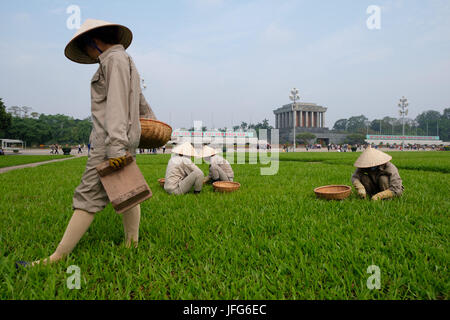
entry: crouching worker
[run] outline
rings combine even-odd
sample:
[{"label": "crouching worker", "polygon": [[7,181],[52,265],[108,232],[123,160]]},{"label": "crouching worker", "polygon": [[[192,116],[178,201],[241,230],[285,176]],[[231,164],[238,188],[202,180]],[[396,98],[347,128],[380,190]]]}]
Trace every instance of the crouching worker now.
[{"label": "crouching worker", "polygon": [[234,173],[232,168],[229,162],[221,156],[217,154],[216,150],[208,146],[204,146],[202,151],[202,155],[205,161],[205,162],[209,163],[209,175],[206,177],[205,182],[228,181],[233,181],[234,177]]},{"label": "crouching worker", "polygon": [[364,199],[368,196],[373,200],[389,199],[396,196],[400,197],[402,195],[404,188],[398,170],[390,161],[392,157],[381,151],[374,149],[369,146],[361,155],[353,165],[358,168],[352,176],[352,183],[357,191],[359,196]]},{"label": "crouching worker", "polygon": [[168,164],[166,171],[164,188],[167,193],[177,195],[189,193],[193,186],[194,188],[194,194],[200,193],[202,189],[204,176],[202,171],[191,161],[191,156],[198,156],[190,142],[185,142],[185,143],[176,147],[172,151],[172,156]]},{"label": "crouching worker", "polygon": [[[91,94],[92,128],[90,140],[91,148],[84,173],[80,185],[75,189],[72,206],[74,211],[63,236],[55,252],[48,258],[30,263],[19,261],[18,265],[28,266],[43,263],[53,263],[67,256],[73,249],[88,229],[94,218],[95,214],[103,210],[109,202],[108,197],[96,170],[96,166],[105,161],[109,160],[110,165],[115,168],[123,167],[126,163],[126,151],[134,156],[140,140],[140,117],[156,119],[153,112],[143,96],[140,85],[140,77],[132,60],[125,50],[130,45],[132,38],[132,33],[127,27],[98,20],[88,19],[80,28],[65,49],[65,56],[75,62],[83,64],[100,64],[91,81]],[[138,205],[122,214],[125,234],[125,242],[128,247],[132,245],[137,246],[140,220],[140,206]]]}]

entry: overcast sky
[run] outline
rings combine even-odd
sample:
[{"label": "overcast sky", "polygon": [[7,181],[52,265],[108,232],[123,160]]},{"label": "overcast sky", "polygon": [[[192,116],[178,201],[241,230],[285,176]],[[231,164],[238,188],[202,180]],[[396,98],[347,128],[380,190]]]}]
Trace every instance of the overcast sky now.
[{"label": "overcast sky", "polygon": [[[80,1],[40,0],[0,1],[0,96],[7,106],[27,106],[40,113],[53,114],[60,113],[83,119],[90,115],[90,80],[98,66],[76,64],[65,58],[63,50],[75,31],[67,28],[66,22],[70,15],[65,11],[69,5],[79,5],[82,19],[95,18],[126,25],[134,32],[134,41],[128,50],[147,86],[144,93],[159,119],[170,123],[175,128],[192,126],[192,120],[202,120],[206,126],[229,127],[243,121],[256,123],[266,118],[274,125],[273,110],[289,102],[289,92],[292,87],[299,88],[302,101],[315,103],[327,107],[326,125],[331,128],[337,119],[363,114],[370,118],[397,116],[397,100],[404,95],[409,99],[411,118],[428,109],[441,110],[450,106],[450,1],[446,0],[319,0],[258,0],[254,1],[236,0],[123,1],[103,0]],[[368,30],[366,22],[370,15],[366,11],[371,4],[381,7],[381,29]]]}]

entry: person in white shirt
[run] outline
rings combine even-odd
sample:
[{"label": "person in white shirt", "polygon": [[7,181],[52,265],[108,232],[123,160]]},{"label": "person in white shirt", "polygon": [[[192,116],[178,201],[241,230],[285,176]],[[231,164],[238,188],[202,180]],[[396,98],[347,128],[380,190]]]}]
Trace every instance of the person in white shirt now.
[{"label": "person in white shirt", "polygon": [[191,156],[198,156],[193,147],[189,142],[183,144],[176,147],[172,150],[172,156],[168,164],[166,171],[164,188],[167,193],[177,195],[189,193],[193,186],[195,195],[201,192],[203,185],[204,176],[202,171],[191,161]]},{"label": "person in white shirt", "polygon": [[212,183],[218,181],[233,181],[234,177],[234,173],[232,168],[229,162],[221,156],[217,154],[216,150],[208,146],[204,146],[202,152],[202,156],[206,162],[210,164],[209,169],[209,174],[205,181],[206,182],[212,181]]}]

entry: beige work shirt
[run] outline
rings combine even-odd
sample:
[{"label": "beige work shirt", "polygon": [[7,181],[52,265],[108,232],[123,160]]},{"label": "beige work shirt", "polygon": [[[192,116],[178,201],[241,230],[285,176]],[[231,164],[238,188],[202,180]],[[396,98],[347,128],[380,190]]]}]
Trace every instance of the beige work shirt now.
[{"label": "beige work shirt", "polygon": [[402,184],[402,180],[400,176],[397,167],[390,162],[388,162],[385,164],[380,166],[377,170],[373,171],[367,169],[363,169],[359,168],[356,170],[352,176],[352,184],[356,180],[361,181],[361,175],[368,175],[375,184],[378,179],[380,175],[385,175],[389,177],[389,188],[395,195],[400,196],[402,195],[404,188]]},{"label": "beige work shirt", "polygon": [[139,144],[141,130],[139,117],[156,119],[154,114],[142,93],[139,75],[131,58],[126,52],[122,45],[114,45],[99,56],[99,67],[91,81],[91,93],[92,115],[93,127],[90,138],[92,148],[105,146],[107,158],[112,158],[125,155],[126,150],[135,155],[135,151]]},{"label": "beige work shirt", "polygon": [[215,155],[210,158],[210,167],[212,166],[216,166],[220,167],[229,178],[234,178],[234,173],[232,168],[229,162],[221,156],[219,155]]},{"label": "beige work shirt", "polygon": [[164,189],[169,193],[173,191],[178,187],[179,183],[193,171],[198,171],[203,174],[201,170],[191,161],[190,157],[185,156],[181,156],[177,154],[173,154],[167,165],[165,176],[165,180]]},{"label": "beige work shirt", "polygon": [[92,131],[90,137],[91,149],[83,176],[80,185],[76,188],[73,198],[73,209],[79,209],[93,213],[99,212],[108,204],[109,200],[97,173],[96,166],[109,158],[123,156],[127,150],[134,156],[139,143],[141,130],[139,117],[156,119],[154,114],[143,95],[140,86],[140,77],[132,60],[121,45],[114,45],[99,56],[99,67],[91,81]]}]

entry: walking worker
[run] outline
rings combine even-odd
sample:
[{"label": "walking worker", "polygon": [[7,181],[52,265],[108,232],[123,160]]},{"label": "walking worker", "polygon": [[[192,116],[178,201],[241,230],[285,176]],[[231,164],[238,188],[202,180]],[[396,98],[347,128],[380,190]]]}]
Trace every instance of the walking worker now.
[{"label": "walking worker", "polygon": [[204,176],[202,171],[191,161],[191,156],[198,157],[198,156],[193,146],[188,142],[186,142],[172,149],[172,155],[166,170],[164,188],[167,193],[177,195],[189,193],[193,186],[195,195],[201,192],[203,185]]},{"label": "walking worker", "polygon": [[207,182],[211,181],[212,183],[218,181],[233,181],[234,177],[234,173],[232,168],[229,162],[221,156],[217,154],[216,150],[208,146],[204,146],[202,150],[202,156],[206,162],[210,164],[209,167],[209,174],[205,181]]},{"label": "walking worker", "polygon": [[396,196],[400,197],[402,195],[404,188],[402,184],[402,180],[396,167],[389,161],[393,158],[391,156],[381,151],[368,146],[356,161],[354,165],[357,168],[352,177],[352,183],[361,198],[365,199],[369,195],[372,200],[390,199]]},{"label": "walking worker", "polygon": [[[143,96],[140,85],[140,77],[132,60],[125,50],[132,42],[132,33],[127,27],[99,20],[87,19],[67,45],[65,49],[65,54],[68,59],[81,64],[100,64],[91,81],[91,107],[93,128],[90,136],[89,153],[87,164],[79,186],[75,190],[73,198],[73,214],[61,241],[55,251],[48,259],[42,260],[43,263],[53,263],[68,255],[74,248],[91,224],[96,213],[102,211],[109,202],[107,195],[95,167],[108,159],[111,167],[118,168],[125,166],[125,156],[128,151],[134,158],[139,143],[141,131],[139,117],[155,119],[154,113]],[[138,205],[123,213],[123,221],[126,247],[137,246],[140,220],[140,206]],[[38,260],[31,265],[42,262]],[[24,266],[28,263],[18,262]]]}]

